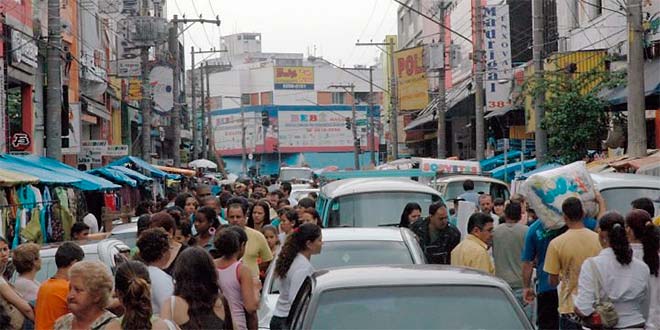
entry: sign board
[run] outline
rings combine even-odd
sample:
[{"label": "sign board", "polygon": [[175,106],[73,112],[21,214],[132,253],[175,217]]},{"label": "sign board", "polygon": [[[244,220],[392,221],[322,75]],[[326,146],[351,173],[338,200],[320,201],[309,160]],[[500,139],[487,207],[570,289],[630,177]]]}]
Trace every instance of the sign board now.
[{"label": "sign board", "polygon": [[277,90],[314,90],[314,67],[274,67],[274,88]]},{"label": "sign board", "polygon": [[433,172],[441,174],[480,174],[481,171],[479,162],[473,161],[450,160],[444,159],[419,158],[420,164],[420,169],[425,172]]},{"label": "sign board", "polygon": [[84,153],[85,152],[103,153],[107,150],[108,146],[108,141],[104,140],[91,140],[87,141],[83,141],[81,147]]},{"label": "sign board", "polygon": [[104,156],[115,157],[127,156],[129,153],[129,149],[128,145],[108,145],[104,153],[103,154]]},{"label": "sign board", "polygon": [[486,67],[486,76],[484,80],[486,95],[486,111],[490,111],[507,108],[511,105],[510,97],[512,84],[511,46],[509,16],[509,8],[507,4],[502,5],[485,6],[483,12],[484,39]]},{"label": "sign board", "polygon": [[154,105],[153,110],[166,113],[172,110],[174,105],[173,90],[173,68],[166,66],[157,66],[152,68],[149,77],[149,83],[151,87],[151,91],[153,96],[153,103]]},{"label": "sign board", "polygon": [[11,31],[11,56],[12,64],[23,63],[31,67],[36,68],[38,67],[38,47],[35,41],[31,38],[25,35],[20,31],[13,29]]},{"label": "sign board", "polygon": [[368,123],[367,119],[357,119],[356,121],[356,125],[359,126],[367,126],[368,124]]},{"label": "sign board", "polygon": [[10,140],[12,151],[24,151],[28,149],[31,145],[32,142],[29,134],[23,131],[19,131],[13,133]]},{"label": "sign board", "polygon": [[401,111],[405,111],[420,110],[425,108],[429,101],[428,92],[429,86],[426,71],[423,65],[423,60],[424,46],[421,46],[396,52],[395,57],[398,90],[399,106]]},{"label": "sign board", "polygon": [[139,79],[130,79],[128,83],[128,92],[127,99],[130,101],[140,101],[142,98],[141,84],[141,80]]},{"label": "sign board", "polygon": [[121,59],[117,61],[117,76],[122,77],[136,77],[141,75],[141,62],[139,58],[133,58],[131,59]]}]

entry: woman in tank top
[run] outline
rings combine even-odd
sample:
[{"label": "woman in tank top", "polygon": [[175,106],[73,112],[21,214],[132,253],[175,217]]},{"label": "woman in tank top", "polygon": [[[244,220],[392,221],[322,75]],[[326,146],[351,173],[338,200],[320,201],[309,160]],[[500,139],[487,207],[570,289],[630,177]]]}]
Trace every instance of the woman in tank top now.
[{"label": "woman in tank top", "polygon": [[258,306],[258,301],[254,291],[252,277],[248,268],[239,261],[244,253],[247,240],[247,236],[244,230],[237,226],[231,226],[220,231],[214,243],[217,252],[220,257],[214,261],[215,265],[218,270],[219,285],[230,306],[232,317],[236,329],[241,330],[250,328],[247,323],[246,313],[251,314],[256,313]]}]

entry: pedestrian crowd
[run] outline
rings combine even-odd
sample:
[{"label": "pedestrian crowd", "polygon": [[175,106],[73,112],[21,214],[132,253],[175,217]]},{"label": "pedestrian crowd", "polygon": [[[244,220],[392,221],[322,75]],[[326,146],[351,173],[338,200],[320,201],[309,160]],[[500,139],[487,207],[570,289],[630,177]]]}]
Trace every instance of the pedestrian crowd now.
[{"label": "pedestrian crowd", "polygon": [[261,284],[267,268],[276,255],[275,276],[281,281],[280,296],[275,309],[271,329],[287,329],[286,319],[298,289],[313,269],[309,259],[320,252],[322,244],[320,216],[315,210],[316,195],[312,194],[297,201],[291,198],[291,184],[263,185],[248,181],[223,186],[220,191],[213,194],[211,185],[201,184],[176,194],[169,194],[169,200],[156,204],[144,201],[136,210],[137,222],[137,245],[119,261],[113,271],[103,262],[87,260],[79,241],[88,239],[89,228],[82,223],[73,225],[72,236],[77,241],[67,241],[57,247],[54,260],[58,271],[40,284],[35,277],[42,266],[39,244],[25,243],[10,251],[8,242],[0,236],[0,269],[6,276],[0,276],[0,329],[92,329],[97,330],[136,329],[256,329],[258,325],[256,312],[259,305]]},{"label": "pedestrian crowd", "polygon": [[430,205],[427,218],[422,218],[420,205],[413,203],[406,205],[401,216],[401,227],[408,227],[418,236],[420,244],[429,262],[439,264],[448,264],[476,269],[495,275],[508,283],[530,320],[535,320],[539,329],[660,329],[660,322],[659,231],[652,219],[655,212],[653,201],[648,198],[638,198],[631,203],[631,211],[624,215],[612,211],[608,213],[606,203],[600,194],[596,193],[596,207],[587,207],[577,196],[564,199],[561,209],[565,223],[561,229],[548,230],[527,204],[523,195],[516,194],[506,201],[498,198],[494,201],[489,194],[477,194],[473,191],[474,185],[467,180],[463,194],[458,199],[475,203],[476,209],[467,222],[467,235],[462,240],[455,218],[444,203],[438,202]]}]

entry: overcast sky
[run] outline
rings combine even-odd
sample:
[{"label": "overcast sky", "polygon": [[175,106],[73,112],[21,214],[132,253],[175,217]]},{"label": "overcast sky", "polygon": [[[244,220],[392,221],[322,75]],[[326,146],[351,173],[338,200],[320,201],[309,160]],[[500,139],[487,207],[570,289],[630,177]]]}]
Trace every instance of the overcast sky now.
[{"label": "overcast sky", "polygon": [[[321,56],[335,63],[350,66],[357,64],[372,65],[380,51],[375,47],[354,45],[358,39],[363,42],[382,42],[386,34],[396,34],[396,11],[399,5],[392,0],[209,0],[167,0],[168,17],[178,14],[180,19],[183,14],[188,18],[200,17],[211,19],[218,15],[222,22],[220,27],[206,23],[204,29],[201,24],[196,23],[184,34],[187,53],[192,45],[207,50],[213,47],[219,48],[219,36],[243,32],[258,32],[262,34],[262,51],[266,52],[313,53],[316,46],[316,56]],[[189,67],[190,56],[186,53],[186,62]]]}]

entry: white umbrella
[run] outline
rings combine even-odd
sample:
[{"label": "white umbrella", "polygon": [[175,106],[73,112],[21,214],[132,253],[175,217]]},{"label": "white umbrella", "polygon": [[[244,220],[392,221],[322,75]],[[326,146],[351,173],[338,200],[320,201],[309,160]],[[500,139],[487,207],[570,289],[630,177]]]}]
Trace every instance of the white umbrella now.
[{"label": "white umbrella", "polygon": [[188,165],[189,167],[194,169],[201,168],[213,169],[217,169],[218,165],[213,162],[206,159],[200,159],[192,161]]}]

